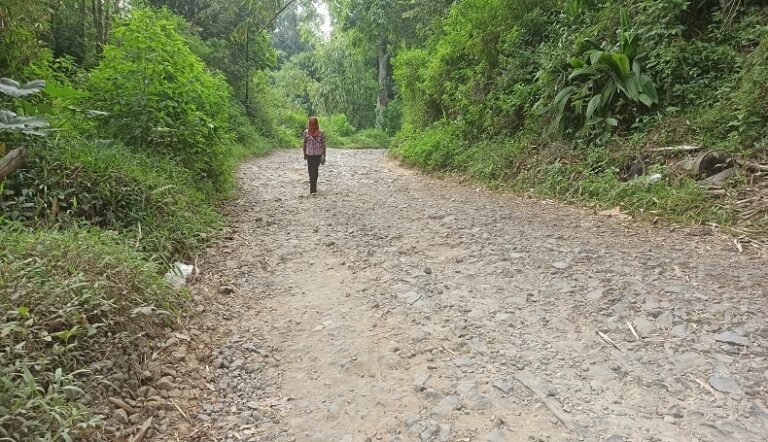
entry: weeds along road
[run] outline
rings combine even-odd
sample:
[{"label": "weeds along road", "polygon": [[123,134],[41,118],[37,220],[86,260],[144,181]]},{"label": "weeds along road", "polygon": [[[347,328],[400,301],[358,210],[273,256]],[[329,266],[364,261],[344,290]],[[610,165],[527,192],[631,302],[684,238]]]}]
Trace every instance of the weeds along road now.
[{"label": "weeds along road", "polygon": [[749,253],[739,254],[728,238],[702,235],[701,230],[657,228],[598,217],[580,209],[446,183],[400,168],[379,151],[332,151],[321,173],[319,198],[307,198],[306,169],[298,151],[284,151],[249,163],[240,171],[241,197],[230,207],[235,221],[227,239],[199,260],[203,275],[192,289],[203,317],[192,332],[192,347],[178,354],[176,403],[189,418],[177,420],[169,410],[156,440],[252,441],[768,441],[768,307],[767,259]]}]

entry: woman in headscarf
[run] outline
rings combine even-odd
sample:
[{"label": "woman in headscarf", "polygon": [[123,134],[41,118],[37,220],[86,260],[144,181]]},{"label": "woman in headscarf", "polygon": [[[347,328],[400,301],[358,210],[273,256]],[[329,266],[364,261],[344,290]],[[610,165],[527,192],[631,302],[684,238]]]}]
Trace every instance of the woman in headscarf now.
[{"label": "woman in headscarf", "polygon": [[310,195],[315,196],[317,192],[317,182],[319,174],[319,166],[325,163],[326,148],[324,134],[320,129],[317,117],[310,117],[308,124],[308,128],[304,131],[303,138],[303,149],[304,159],[307,161],[310,181]]}]

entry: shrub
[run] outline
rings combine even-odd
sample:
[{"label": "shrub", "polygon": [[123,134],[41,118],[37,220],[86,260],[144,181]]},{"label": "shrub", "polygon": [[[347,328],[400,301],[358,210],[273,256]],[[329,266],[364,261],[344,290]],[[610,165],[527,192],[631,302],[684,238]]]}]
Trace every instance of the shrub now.
[{"label": "shrub", "polygon": [[222,189],[229,172],[226,167],[229,106],[231,98],[230,89],[223,77],[207,71],[202,61],[193,54],[179,31],[179,19],[166,11],[155,11],[139,8],[131,11],[130,17],[117,23],[113,29],[112,44],[105,47],[102,61],[92,74],[88,87],[92,95],[90,103],[94,108],[107,111],[111,114],[102,127],[105,131],[130,145],[148,149],[163,154],[199,174],[198,180]]},{"label": "shrub", "polygon": [[325,132],[331,134],[341,137],[347,137],[351,135],[355,132],[355,129],[344,114],[334,114],[322,117],[322,127]]},{"label": "shrub", "polygon": [[420,132],[401,132],[396,139],[393,150],[395,154],[403,159],[406,163],[434,171],[461,170],[465,167],[456,160],[467,146],[462,136],[459,124],[450,124],[446,122],[438,122],[428,129]]},{"label": "shrub", "polygon": [[93,400],[112,386],[119,388],[125,380],[118,373],[132,374],[136,363],[149,348],[150,339],[157,335],[172,313],[171,306],[183,306],[183,297],[160,277],[161,270],[157,265],[146,262],[141,254],[122,244],[117,235],[91,230],[29,232],[12,226],[5,226],[0,233],[4,239],[0,244],[0,354],[0,438],[9,437],[14,440],[95,440],[89,434],[99,422],[84,411],[83,404]]},{"label": "shrub", "polygon": [[86,140],[69,135],[58,139],[37,142],[28,147],[29,160],[26,168],[19,171],[3,184],[4,191],[0,192],[0,219],[22,221],[27,225],[40,227],[75,226],[85,223],[106,229],[120,231],[125,242],[146,252],[148,256],[161,261],[189,257],[203,246],[220,220],[203,193],[196,189],[194,174],[166,159],[149,153],[141,153],[120,145]]}]

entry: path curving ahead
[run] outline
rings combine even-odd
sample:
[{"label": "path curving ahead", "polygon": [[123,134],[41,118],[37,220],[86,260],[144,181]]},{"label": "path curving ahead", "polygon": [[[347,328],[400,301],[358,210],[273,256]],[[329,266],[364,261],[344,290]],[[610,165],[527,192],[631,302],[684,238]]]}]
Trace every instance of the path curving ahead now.
[{"label": "path curving ahead", "polygon": [[187,382],[187,401],[178,398],[190,420],[166,431],[159,440],[241,441],[727,441],[768,441],[768,263],[765,258],[739,253],[728,239],[706,235],[700,230],[657,228],[626,223],[555,203],[493,193],[425,177],[395,165],[382,151],[331,151],[320,177],[320,197],[306,198],[306,169],[298,151],[284,151],[247,163],[240,172],[241,196],[231,207],[235,221],[229,238],[199,261],[204,275],[194,290],[202,304],[204,326],[194,334],[211,345],[180,371],[178,382]]}]

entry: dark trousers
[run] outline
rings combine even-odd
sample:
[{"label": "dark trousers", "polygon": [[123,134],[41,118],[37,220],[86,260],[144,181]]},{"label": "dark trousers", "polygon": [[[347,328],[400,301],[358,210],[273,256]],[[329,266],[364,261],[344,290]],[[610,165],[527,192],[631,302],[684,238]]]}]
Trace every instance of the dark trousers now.
[{"label": "dark trousers", "polygon": [[307,162],[309,174],[310,182],[310,193],[317,193],[317,184],[319,173],[319,168],[321,161],[321,156],[307,156]]}]

